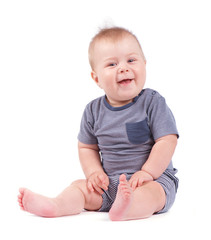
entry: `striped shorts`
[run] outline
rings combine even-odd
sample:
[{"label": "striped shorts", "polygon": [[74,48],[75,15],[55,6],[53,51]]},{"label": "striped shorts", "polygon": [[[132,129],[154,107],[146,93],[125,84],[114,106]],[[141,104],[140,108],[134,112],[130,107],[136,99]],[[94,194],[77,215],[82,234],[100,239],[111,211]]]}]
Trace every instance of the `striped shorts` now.
[{"label": "striped shorts", "polygon": [[[160,183],[164,190],[166,195],[166,202],[164,208],[162,209],[158,212],[155,214],[158,214],[166,212],[171,208],[175,200],[176,194],[178,187],[179,179],[174,175],[178,172],[175,168],[174,170],[166,170],[159,178],[155,180],[156,182]],[[113,176],[109,176],[109,183],[108,190],[104,192],[102,196],[103,200],[103,201],[101,208],[97,211],[104,212],[109,212],[110,209],[116,197],[117,189],[118,191],[119,179],[119,175],[115,175]],[[128,181],[130,179],[133,174],[125,174]]]}]

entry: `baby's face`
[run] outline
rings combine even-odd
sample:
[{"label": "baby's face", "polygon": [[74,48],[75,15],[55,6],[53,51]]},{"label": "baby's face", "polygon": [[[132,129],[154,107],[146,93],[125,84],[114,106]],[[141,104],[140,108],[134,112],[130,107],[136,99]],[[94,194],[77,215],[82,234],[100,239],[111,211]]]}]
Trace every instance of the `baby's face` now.
[{"label": "baby's face", "polygon": [[94,61],[94,71],[92,71],[92,77],[98,85],[100,87],[104,90],[108,101],[112,106],[117,107],[122,106],[133,101],[134,98],[140,93],[144,86],[146,77],[146,63],[139,45],[134,37],[129,35],[127,35],[121,39],[117,41],[107,40],[99,40],[96,44],[94,50],[93,63]]}]

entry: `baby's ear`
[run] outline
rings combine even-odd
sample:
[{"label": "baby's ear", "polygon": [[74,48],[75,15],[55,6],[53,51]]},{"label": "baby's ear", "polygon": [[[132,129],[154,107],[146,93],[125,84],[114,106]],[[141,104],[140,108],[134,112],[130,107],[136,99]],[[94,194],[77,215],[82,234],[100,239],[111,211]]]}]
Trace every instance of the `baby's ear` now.
[{"label": "baby's ear", "polygon": [[97,74],[93,71],[91,73],[92,80],[93,79],[97,85],[101,88],[98,78]]}]

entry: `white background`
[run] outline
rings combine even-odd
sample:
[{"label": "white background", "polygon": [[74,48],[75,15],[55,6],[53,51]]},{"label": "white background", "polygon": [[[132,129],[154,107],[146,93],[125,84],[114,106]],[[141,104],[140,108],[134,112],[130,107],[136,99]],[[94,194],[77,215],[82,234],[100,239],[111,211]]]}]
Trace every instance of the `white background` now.
[{"label": "white background", "polygon": [[[126,239],[140,238],[177,239],[184,237],[200,237],[200,239],[210,239],[207,217],[210,213],[210,126],[211,116],[210,112],[211,52],[211,36],[210,32],[211,18],[209,1],[203,0],[178,1],[166,0],[107,0],[71,1],[55,0],[19,1],[1,0],[0,5],[0,185],[1,189],[0,208],[0,218],[3,222],[0,233],[2,239],[11,239],[15,237],[23,239],[70,239],[77,235],[89,239],[107,238],[111,236]],[[175,204],[169,213],[143,220],[115,223],[109,221],[107,213],[83,213],[77,216],[54,219],[39,218],[20,211],[16,202],[19,187],[27,187],[36,192],[50,196],[55,196],[74,180],[83,177],[77,154],[77,137],[82,113],[86,104],[103,93],[91,80],[87,54],[88,45],[93,35],[97,32],[99,27],[110,26],[111,24],[127,28],[135,33],[142,45],[147,61],[147,81],[146,86],[157,90],[164,96],[175,116],[180,134],[179,144],[173,160],[175,167],[179,169],[180,186]]]}]

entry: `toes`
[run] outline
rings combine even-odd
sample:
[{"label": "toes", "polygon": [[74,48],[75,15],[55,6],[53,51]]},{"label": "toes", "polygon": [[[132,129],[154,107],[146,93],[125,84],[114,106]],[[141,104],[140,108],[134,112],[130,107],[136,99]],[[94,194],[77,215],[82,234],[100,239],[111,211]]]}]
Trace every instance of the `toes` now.
[{"label": "toes", "polygon": [[22,210],[24,210],[24,206],[20,203],[19,206]]},{"label": "toes", "polygon": [[20,194],[18,196],[18,201],[19,205],[22,210],[26,210],[24,209],[23,200],[25,189],[26,188],[20,188],[19,190]]},{"label": "toes", "polygon": [[23,195],[25,191],[25,188],[20,188],[19,190],[20,194],[22,194]]},{"label": "toes", "polygon": [[126,176],[123,174],[121,174],[119,178],[119,181],[124,181],[125,183],[126,179]]},{"label": "toes", "polygon": [[21,209],[24,209],[22,201],[22,195],[19,195],[18,198],[18,202]]},{"label": "toes", "polygon": [[122,196],[124,200],[125,200],[129,199],[131,194],[130,193],[130,192],[126,190],[124,191],[123,192]]},{"label": "toes", "polygon": [[24,209],[24,207],[22,201],[19,201],[19,206],[23,211]]},{"label": "toes", "polygon": [[122,184],[120,183],[118,188],[119,190],[119,192],[124,200],[126,200],[130,198],[131,196],[132,191],[130,187],[126,182],[126,184],[122,183]]}]

